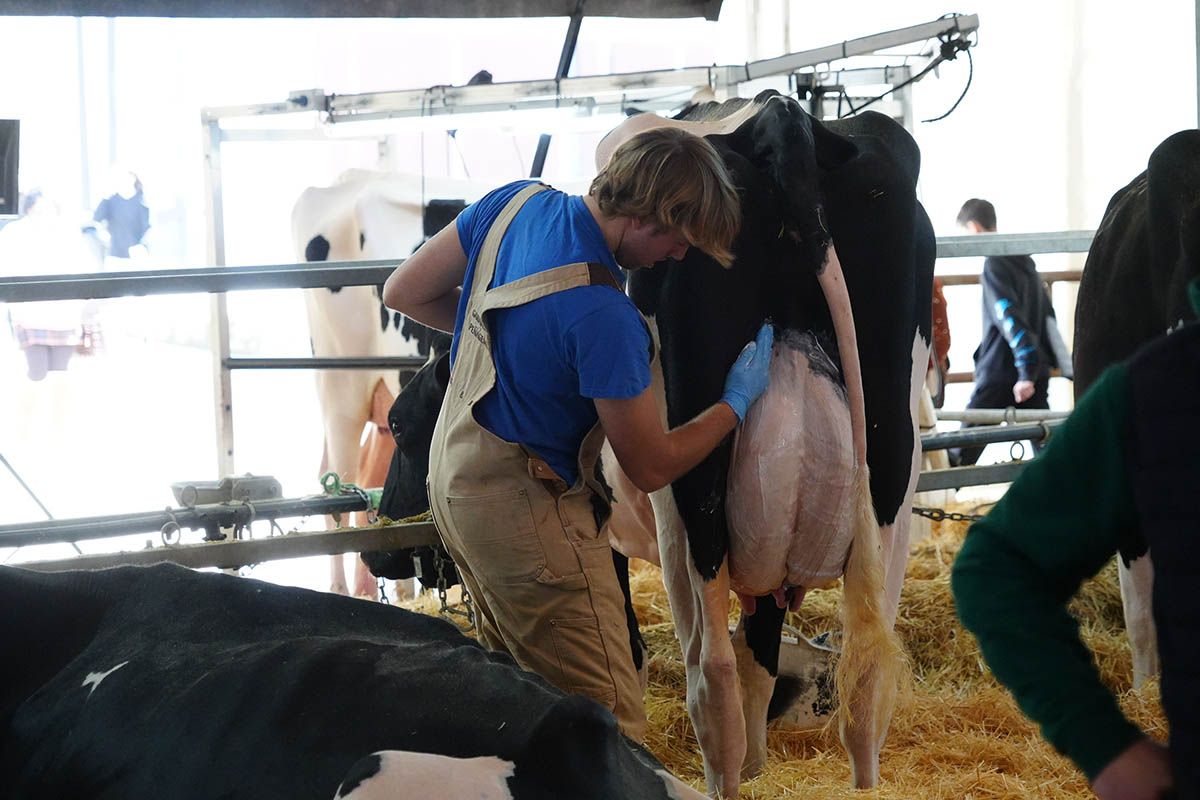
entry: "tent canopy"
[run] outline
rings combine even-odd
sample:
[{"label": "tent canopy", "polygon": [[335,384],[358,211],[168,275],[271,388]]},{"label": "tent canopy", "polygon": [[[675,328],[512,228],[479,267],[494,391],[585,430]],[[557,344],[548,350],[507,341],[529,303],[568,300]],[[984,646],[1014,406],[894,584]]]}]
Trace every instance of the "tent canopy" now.
[{"label": "tent canopy", "polygon": [[503,0],[0,0],[0,14],[44,16],[259,18],[345,17],[350,18],[390,17],[465,18],[571,16],[581,4],[583,15],[647,18],[675,18],[702,17],[711,21],[718,17],[723,0],[581,0]]}]

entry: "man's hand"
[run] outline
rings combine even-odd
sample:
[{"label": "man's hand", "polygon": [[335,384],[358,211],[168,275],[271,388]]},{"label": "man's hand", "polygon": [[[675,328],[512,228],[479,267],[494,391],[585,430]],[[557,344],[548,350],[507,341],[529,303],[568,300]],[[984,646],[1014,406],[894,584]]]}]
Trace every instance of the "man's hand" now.
[{"label": "man's hand", "polygon": [[773,344],[773,329],[770,323],[764,323],[757,335],[756,340],[746,345],[729,371],[721,400],[732,408],[740,421],[744,419],[750,407],[767,387],[769,378],[768,372]]},{"label": "man's hand", "polygon": [[1023,403],[1033,396],[1035,389],[1034,382],[1027,380],[1019,380],[1013,386],[1013,396],[1017,404]]},{"label": "man's hand", "polygon": [[1157,800],[1173,788],[1173,784],[1167,748],[1153,741],[1143,738],[1134,743],[1109,763],[1097,776],[1092,786],[1099,800]]}]

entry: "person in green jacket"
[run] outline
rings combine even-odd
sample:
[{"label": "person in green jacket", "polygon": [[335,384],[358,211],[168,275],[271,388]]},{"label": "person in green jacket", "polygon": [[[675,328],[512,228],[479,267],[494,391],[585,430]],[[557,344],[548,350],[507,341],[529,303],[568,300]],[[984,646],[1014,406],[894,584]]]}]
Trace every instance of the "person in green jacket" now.
[{"label": "person in green jacket", "polygon": [[[1022,711],[1040,726],[1044,737],[1083,771],[1101,800],[1200,796],[1200,509],[1195,502],[1200,480],[1200,323],[1192,322],[1147,345],[1128,361],[1111,366],[1091,387],[1039,457],[1029,464],[989,515],[971,527],[952,571],[952,587],[960,620],[977,638],[984,657],[997,679],[1012,691]],[[1114,696],[1104,685],[1066,605],[1085,580],[1097,574],[1116,552],[1128,562],[1150,549],[1154,555],[1154,617],[1158,629],[1163,704],[1170,730],[1169,747],[1152,741],[1122,714]],[[1200,318],[1200,279],[1189,286],[1191,304]]]}]

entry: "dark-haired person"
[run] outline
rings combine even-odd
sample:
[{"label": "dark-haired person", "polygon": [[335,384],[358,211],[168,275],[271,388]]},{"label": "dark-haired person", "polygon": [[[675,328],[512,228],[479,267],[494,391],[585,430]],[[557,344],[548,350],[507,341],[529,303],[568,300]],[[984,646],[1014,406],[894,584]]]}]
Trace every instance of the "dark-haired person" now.
[{"label": "dark-haired person", "polygon": [[610,509],[593,471],[605,435],[628,477],[643,491],[658,490],[696,465],[734,429],[766,385],[773,333],[766,324],[730,370],[723,399],[683,426],[667,431],[651,388],[651,337],[639,313],[623,290],[625,269],[645,268],[696,246],[727,266],[740,220],[739,198],[720,156],[703,138],[665,127],[634,136],[618,148],[581,198],[527,180],[506,185],[480,199],[400,266],[384,285],[385,304],[427,325],[453,333],[451,378],[431,447],[429,486],[431,509],[441,535],[478,607],[481,640],[567,692],[586,694],[612,711],[626,735],[641,740],[646,715],[611,550],[601,531]]},{"label": "dark-haired person", "polygon": [[[1051,339],[1058,330],[1048,331],[1049,325],[1056,325],[1050,299],[1032,258],[1026,255],[986,257],[981,275],[983,332],[981,342],[974,354],[974,388],[967,408],[989,408],[1048,409],[1048,387],[1051,368],[1059,365]],[[971,234],[996,232],[996,211],[988,200],[974,198],[965,202],[957,217],[957,225]],[[954,465],[974,465],[985,448],[977,446],[951,450],[950,457]],[[1040,448],[1040,442],[1032,444],[1036,453]]]}]

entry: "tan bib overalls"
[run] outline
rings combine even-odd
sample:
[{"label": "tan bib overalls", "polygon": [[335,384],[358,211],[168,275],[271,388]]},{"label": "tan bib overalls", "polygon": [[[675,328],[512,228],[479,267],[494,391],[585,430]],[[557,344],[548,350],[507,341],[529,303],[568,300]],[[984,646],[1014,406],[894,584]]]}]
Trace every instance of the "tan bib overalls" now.
[{"label": "tan bib overalls", "polygon": [[490,290],[500,243],[508,225],[528,198],[547,187],[534,184],[520,191],[492,224],[476,262],[455,362],[431,444],[429,484],[431,511],[442,538],[476,604],[480,638],[487,647],[509,653],[520,666],[538,674],[565,692],[587,695],[613,712],[625,734],[639,742],[644,734],[645,716],[641,686],[633,662],[622,593],[616,577],[611,549],[599,526],[608,516],[608,505],[593,472],[604,436],[598,423],[583,440],[578,456],[579,478],[570,487],[542,460],[519,445],[501,439],[476,422],[473,407],[493,388],[496,376],[486,315],[494,309],[516,307],[566,289],[599,284],[620,288],[606,266],[580,263],[554,268]]}]

